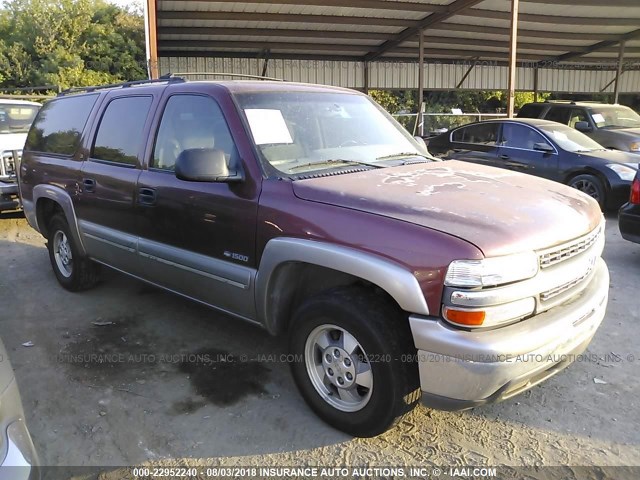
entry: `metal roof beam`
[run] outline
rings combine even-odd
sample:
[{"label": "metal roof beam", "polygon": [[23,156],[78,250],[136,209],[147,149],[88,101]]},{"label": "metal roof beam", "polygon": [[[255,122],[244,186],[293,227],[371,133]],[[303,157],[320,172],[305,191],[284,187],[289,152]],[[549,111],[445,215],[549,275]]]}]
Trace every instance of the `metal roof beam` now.
[{"label": "metal roof beam", "polygon": [[[598,26],[605,24],[608,26],[637,26],[640,22],[640,18],[627,17],[623,18],[582,17],[578,16],[566,16],[539,14],[528,14],[522,13],[519,17],[519,22],[527,22],[544,24],[563,25]],[[457,14],[471,17],[504,20],[511,21],[511,14],[507,12],[476,8],[472,8],[462,13]]]},{"label": "metal roof beam", "polygon": [[242,21],[296,23],[311,23],[328,24],[351,25],[368,25],[398,27],[408,27],[417,23],[413,20],[391,18],[330,15],[291,14],[232,12],[166,11],[158,11],[158,19],[185,20]]},{"label": "metal roof beam", "polygon": [[346,2],[343,0],[270,0],[266,2],[263,0],[243,0],[241,3],[236,0],[195,0],[199,3],[225,3],[230,4],[234,3],[257,4],[308,6],[336,7],[353,8],[400,11],[406,11],[430,13],[435,12],[442,12],[446,11],[446,6],[432,4],[411,2],[390,2],[382,0],[349,0]]},{"label": "metal roof beam", "polygon": [[403,42],[429,27],[439,23],[479,3],[484,0],[456,0],[448,5],[446,12],[433,13],[421,20],[415,25],[406,29],[384,43],[379,47],[367,54],[363,60],[370,61],[374,60],[386,52],[396,47]]},{"label": "metal roof beam", "polygon": [[296,29],[276,29],[254,28],[214,27],[159,27],[159,33],[161,37],[163,34],[170,35],[206,35],[227,36],[231,37],[236,36],[244,37],[249,36],[282,37],[307,38],[347,39],[362,40],[373,40],[382,41],[388,38],[389,34],[381,33],[346,31],[306,30]]},{"label": "metal roof beam", "polygon": [[585,48],[574,50],[554,58],[551,60],[560,62],[570,60],[590,53],[607,49],[621,42],[638,38],[640,38],[640,29],[638,29],[620,36],[615,40],[602,41]]},{"label": "metal roof beam", "polygon": [[[612,34],[601,34],[588,32],[580,33],[537,30],[523,29],[519,28],[519,38],[528,37],[550,39],[574,40],[578,41],[585,40],[591,41],[596,40],[610,40],[617,39],[618,35]],[[446,22],[437,27],[453,32],[468,32],[484,34],[489,34],[509,36],[511,30],[507,27],[491,27],[479,25],[471,25]]]}]

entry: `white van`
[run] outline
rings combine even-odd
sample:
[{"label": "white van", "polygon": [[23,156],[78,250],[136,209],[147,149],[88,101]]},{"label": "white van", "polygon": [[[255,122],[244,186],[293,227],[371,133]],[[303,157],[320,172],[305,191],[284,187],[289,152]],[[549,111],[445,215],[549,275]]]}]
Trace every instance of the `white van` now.
[{"label": "white van", "polygon": [[7,210],[14,210],[20,208],[20,204],[16,174],[16,164],[20,160],[29,129],[41,105],[34,102],[0,98],[0,212]]}]

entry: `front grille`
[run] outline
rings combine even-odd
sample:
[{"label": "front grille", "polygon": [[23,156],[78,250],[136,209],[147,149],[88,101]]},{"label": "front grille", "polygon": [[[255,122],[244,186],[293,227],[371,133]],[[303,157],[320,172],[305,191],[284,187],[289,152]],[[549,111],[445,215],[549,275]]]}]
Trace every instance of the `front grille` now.
[{"label": "front grille", "polygon": [[581,276],[564,284],[540,293],[540,299],[542,302],[546,302],[570,290],[580,284],[588,278],[592,272],[595,265],[596,258],[594,257],[590,263],[588,268],[586,272]]},{"label": "front grille", "polygon": [[0,180],[11,180],[15,178],[16,172],[16,163],[18,163],[22,155],[22,151],[18,150],[13,151],[2,151],[0,158]]},{"label": "front grille", "polygon": [[539,252],[539,260],[541,269],[547,268],[569,259],[587,250],[597,242],[604,233],[602,226],[598,226],[595,230],[579,239]]}]

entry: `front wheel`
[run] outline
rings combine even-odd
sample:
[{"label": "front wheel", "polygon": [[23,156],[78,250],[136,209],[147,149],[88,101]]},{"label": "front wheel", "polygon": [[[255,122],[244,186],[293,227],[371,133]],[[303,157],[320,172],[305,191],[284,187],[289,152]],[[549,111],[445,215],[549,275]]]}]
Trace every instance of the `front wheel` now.
[{"label": "front wheel", "polygon": [[595,199],[600,205],[603,210],[606,204],[606,196],[605,189],[600,179],[590,174],[583,174],[575,177],[570,180],[569,185],[570,186],[579,190]]},{"label": "front wheel", "polygon": [[420,397],[418,370],[412,355],[415,351],[407,319],[398,308],[385,298],[360,287],[338,287],[307,300],[295,312],[290,334],[290,350],[298,360],[291,364],[293,377],[304,399],[317,415],[334,427],[355,436],[369,437],[381,434],[396,423],[416,405]]},{"label": "front wheel", "polygon": [[49,223],[47,245],[52,268],[59,283],[66,289],[72,291],[78,291],[90,288],[99,281],[99,265],[87,258],[81,256],[78,248],[71,234],[67,219],[61,214],[55,214]]}]

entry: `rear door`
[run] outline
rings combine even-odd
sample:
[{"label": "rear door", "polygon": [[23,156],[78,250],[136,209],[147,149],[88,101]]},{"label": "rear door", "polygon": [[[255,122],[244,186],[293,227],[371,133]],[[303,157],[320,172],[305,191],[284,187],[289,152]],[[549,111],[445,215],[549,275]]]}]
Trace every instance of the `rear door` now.
[{"label": "rear door", "polygon": [[[246,162],[255,161],[235,109],[228,98],[221,99],[204,93],[176,92],[164,99],[154,130],[154,142],[149,146],[148,167],[139,177],[137,206],[140,260],[144,270],[143,277],[164,287],[229,312],[248,318],[255,318],[255,303],[253,297],[253,287],[257,264],[255,243],[258,200],[261,185],[249,173]],[[231,170],[239,167],[246,179],[237,183],[193,182],[180,180],[175,177],[175,161],[183,150],[200,148],[215,148],[224,152]],[[224,112],[220,105],[223,101],[227,102]]]},{"label": "rear door", "polygon": [[106,99],[100,120],[93,133],[89,157],[83,164],[80,184],[81,192],[78,207],[79,226],[84,238],[85,247],[91,257],[132,274],[138,274],[136,218],[134,201],[137,181],[141,171],[145,132],[148,127],[149,115],[154,99],[152,95],[122,95]]},{"label": "rear door", "polygon": [[451,149],[446,158],[466,161],[491,166],[496,166],[498,162],[498,146],[497,142],[499,136],[500,124],[496,122],[482,122],[458,128],[451,133]]},{"label": "rear door", "polygon": [[[559,176],[558,167],[558,150],[542,134],[528,125],[505,122],[502,127],[500,146],[498,154],[500,167],[550,179],[557,180]],[[550,145],[554,148],[554,152],[545,152],[533,148],[538,142]]]}]

